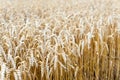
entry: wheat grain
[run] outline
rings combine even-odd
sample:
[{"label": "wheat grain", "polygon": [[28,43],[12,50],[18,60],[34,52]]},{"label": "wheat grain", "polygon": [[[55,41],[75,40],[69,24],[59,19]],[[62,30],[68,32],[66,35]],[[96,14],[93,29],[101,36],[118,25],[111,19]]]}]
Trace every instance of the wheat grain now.
[{"label": "wheat grain", "polygon": [[85,0],[75,0],[77,1],[71,0],[31,0],[21,0],[19,1],[15,0],[9,1],[11,0],[0,0],[0,74],[0,80],[58,80],[99,80],[103,79],[112,80],[120,80],[120,58],[119,60],[120,54],[120,36],[119,38],[120,32],[120,21],[119,14],[120,16],[119,0],[89,0],[91,1]]}]

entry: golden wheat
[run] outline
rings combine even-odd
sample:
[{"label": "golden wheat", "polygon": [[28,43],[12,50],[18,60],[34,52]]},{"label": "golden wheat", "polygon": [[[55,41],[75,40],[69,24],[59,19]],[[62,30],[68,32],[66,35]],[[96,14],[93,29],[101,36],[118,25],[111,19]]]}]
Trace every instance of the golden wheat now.
[{"label": "golden wheat", "polygon": [[120,5],[120,0],[75,0],[77,1],[71,0],[14,0],[0,0],[0,80],[120,80]]}]

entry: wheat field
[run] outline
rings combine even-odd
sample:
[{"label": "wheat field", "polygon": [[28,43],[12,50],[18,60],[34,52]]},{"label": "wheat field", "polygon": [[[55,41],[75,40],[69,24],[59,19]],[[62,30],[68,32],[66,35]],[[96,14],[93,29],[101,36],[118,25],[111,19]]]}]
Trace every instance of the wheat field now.
[{"label": "wheat field", "polygon": [[120,80],[120,0],[0,0],[0,80]]}]

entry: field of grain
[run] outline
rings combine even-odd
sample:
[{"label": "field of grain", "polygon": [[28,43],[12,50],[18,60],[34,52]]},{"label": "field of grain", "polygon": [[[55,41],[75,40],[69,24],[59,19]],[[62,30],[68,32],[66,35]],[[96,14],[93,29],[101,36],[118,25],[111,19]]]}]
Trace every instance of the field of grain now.
[{"label": "field of grain", "polygon": [[120,0],[0,0],[0,80],[120,80]]}]

